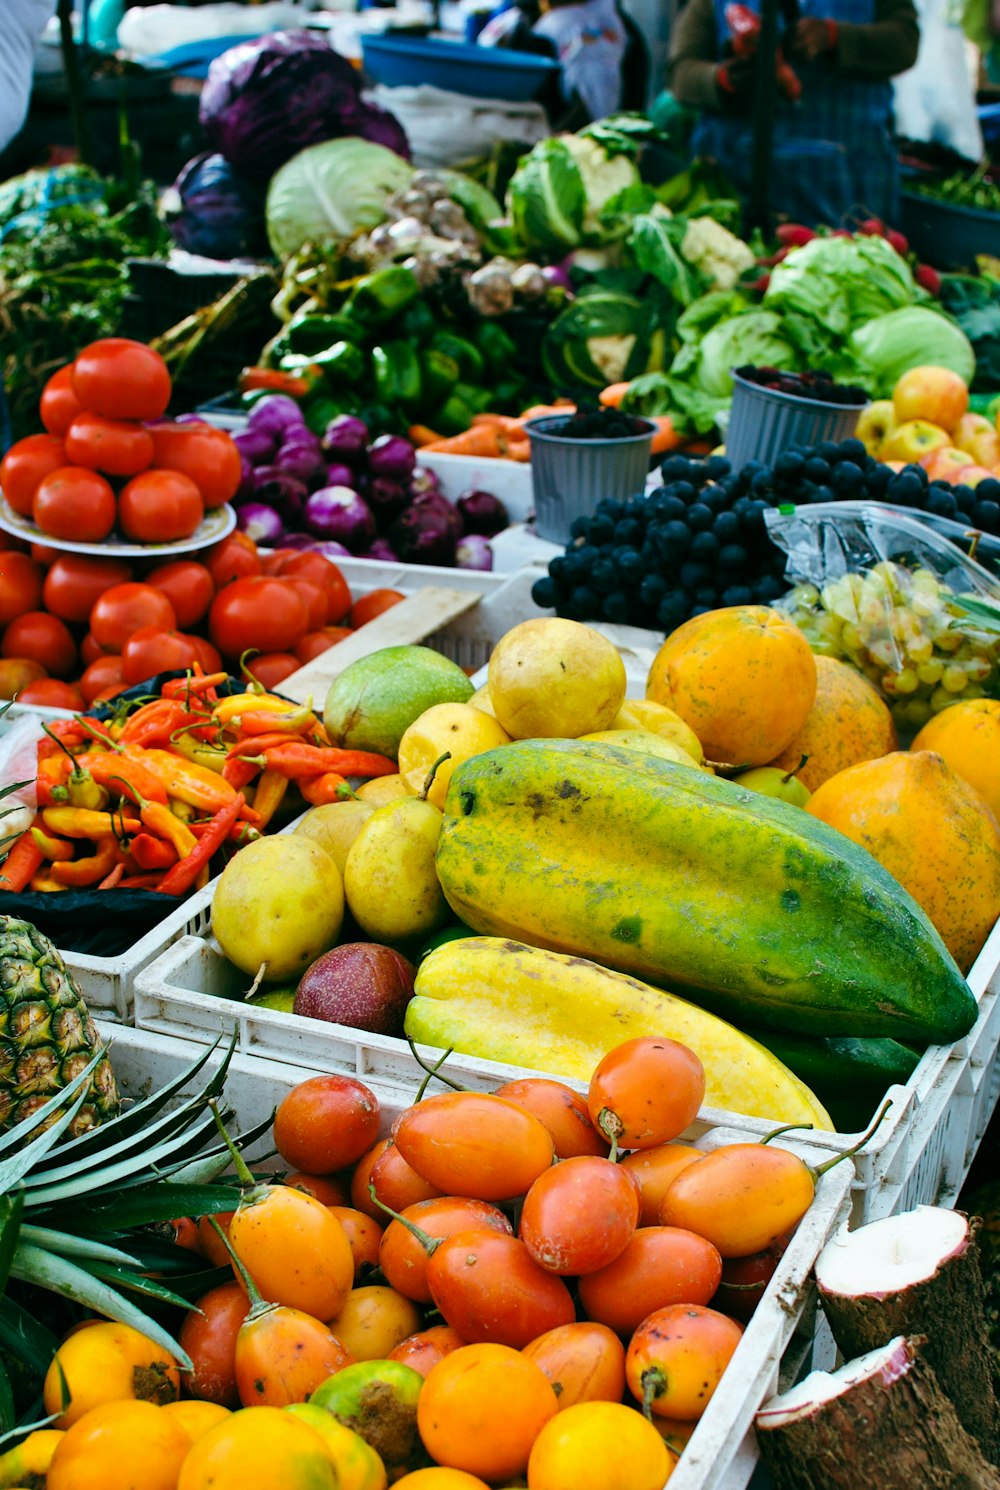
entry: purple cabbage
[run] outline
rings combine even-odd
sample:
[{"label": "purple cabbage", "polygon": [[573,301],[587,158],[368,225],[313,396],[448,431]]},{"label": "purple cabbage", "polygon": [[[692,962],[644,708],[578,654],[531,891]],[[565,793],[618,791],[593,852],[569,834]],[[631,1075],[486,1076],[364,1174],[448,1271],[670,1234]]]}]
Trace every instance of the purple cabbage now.
[{"label": "purple cabbage", "polygon": [[365,107],[361,104],[358,75],[349,62],[313,33],[302,30],[276,32],[232,46],[211,63],[201,96],[199,118],[210,144],[236,169],[265,181],[282,165],[306,146],[356,132],[364,121]]},{"label": "purple cabbage", "polygon": [[461,569],[480,571],[493,571],[493,552],[486,537],[480,534],[472,533],[461,539],[455,550],[455,562],[457,567]]},{"label": "purple cabbage", "polygon": [[473,489],[463,494],[456,502],[456,507],[460,515],[464,531],[468,535],[480,535],[491,537],[509,526],[509,517],[506,509],[500,500],[490,492]]},{"label": "purple cabbage", "polygon": [[368,449],[368,470],[373,477],[384,477],[397,481],[408,481],[414,472],[416,464],[416,456],[414,448],[404,436],[385,434],[377,438]]},{"label": "purple cabbage", "polygon": [[336,461],[351,465],[359,464],[367,449],[369,437],[368,428],[362,420],[351,414],[341,414],[334,418],[327,427],[322,440],[322,446],[327,455]]},{"label": "purple cabbage", "polygon": [[182,169],[171,192],[165,196],[167,224],[174,241],[182,250],[220,260],[254,258],[267,253],[264,208],[265,193],[253,182],[239,175],[222,154],[205,153],[192,158]]},{"label": "purple cabbage", "polygon": [[434,494],[428,494],[414,499],[411,504],[397,519],[387,535],[390,542],[402,561],[450,566],[454,564],[455,548],[462,535],[461,521],[455,509],[443,498]]},{"label": "purple cabbage", "polygon": [[240,507],[237,513],[237,524],[239,529],[247,534],[259,546],[278,547],[284,538],[284,527],[280,514],[272,507],[260,502],[250,502]]},{"label": "purple cabbage", "polygon": [[293,429],[305,428],[305,420],[301,408],[295,400],[287,395],[274,393],[263,397],[252,406],[248,416],[248,429],[254,432],[260,431],[269,436],[276,442],[282,442],[289,437]]},{"label": "purple cabbage", "polygon": [[363,102],[360,109],[360,119],[352,132],[362,138],[385,147],[407,160],[411,160],[411,152],[408,139],[402,126],[393,114],[377,105]]},{"label": "purple cabbage", "polygon": [[368,547],[375,536],[375,520],[365,501],[353,489],[346,487],[325,487],[309,496],[305,504],[304,521],[306,528],[318,538],[331,539],[343,544],[351,553],[357,553]]}]

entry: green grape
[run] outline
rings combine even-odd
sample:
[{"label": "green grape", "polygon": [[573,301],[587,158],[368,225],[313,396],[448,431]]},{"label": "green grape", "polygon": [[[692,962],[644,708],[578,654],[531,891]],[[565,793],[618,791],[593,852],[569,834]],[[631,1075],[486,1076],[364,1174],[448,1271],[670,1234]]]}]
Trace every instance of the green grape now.
[{"label": "green grape", "polygon": [[941,681],[941,685],[948,693],[957,694],[964,692],[969,680],[965,668],[951,663],[944,670]]},{"label": "green grape", "polygon": [[944,663],[935,657],[918,665],[916,670],[919,681],[927,686],[933,686],[940,682],[944,669]]},{"label": "green grape", "polygon": [[895,692],[899,694],[913,694],[917,689],[919,681],[915,670],[911,668],[904,668],[893,677]]},{"label": "green grape", "polygon": [[909,661],[917,666],[929,663],[933,655],[933,643],[931,639],[921,632],[907,645],[906,650]]}]

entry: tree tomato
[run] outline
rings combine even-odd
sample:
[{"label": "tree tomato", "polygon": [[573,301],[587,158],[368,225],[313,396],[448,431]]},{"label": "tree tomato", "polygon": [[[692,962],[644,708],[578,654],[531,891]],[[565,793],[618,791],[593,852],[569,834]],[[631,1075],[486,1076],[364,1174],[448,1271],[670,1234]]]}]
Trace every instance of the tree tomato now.
[{"label": "tree tomato", "polygon": [[237,579],[258,576],[262,571],[262,565],[255,542],[241,531],[236,531],[209,550],[203,559],[217,591]]},{"label": "tree tomato", "polygon": [[60,437],[64,436],[73,420],[82,410],[82,405],[74,392],[72,383],[73,365],[68,364],[53,374],[44,385],[40,400],[40,419],[46,430],[51,434]]},{"label": "tree tomato", "polygon": [[155,625],[146,625],[133,632],[124,643],[120,658],[122,674],[125,684],[130,687],[163,671],[186,670],[200,662],[200,653],[195,639],[175,630],[165,630]]},{"label": "tree tomato", "polygon": [[114,419],[154,420],[162,416],[169,402],[171,391],[170,373],[161,355],[143,343],[116,337],[95,341],[78,353],[72,368],[71,383],[73,392],[84,409]]},{"label": "tree tomato", "polygon": [[176,617],[169,599],[160,591],[147,584],[128,582],[113,587],[105,592],[95,604],[90,617],[91,632],[97,644],[107,651],[120,654],[128,638],[142,626],[157,626],[163,630],[176,630]]},{"label": "tree tomato", "polygon": [[65,436],[66,449],[70,462],[116,477],[132,476],[145,470],[151,465],[153,457],[153,440],[147,429],[135,422],[111,419],[84,410],[74,419]]},{"label": "tree tomato", "polygon": [[135,542],[167,543],[188,537],[196,530],[204,515],[204,507],[198,487],[186,476],[178,472],[150,469],[136,476],[126,484],[119,496],[119,523],[124,534]]},{"label": "tree tomato", "polygon": [[560,1412],[580,1401],[598,1401],[621,1402],[625,1387],[625,1351],[618,1337],[606,1325],[580,1320],[547,1332],[529,1344],[522,1353],[537,1364],[558,1393]]},{"label": "tree tomato", "polygon": [[286,651],[297,643],[308,629],[308,616],[304,600],[293,587],[280,578],[254,576],[235,580],[216,595],[209,613],[209,632],[211,639],[223,655],[236,658],[249,648],[256,648],[265,653]]},{"label": "tree tomato", "polygon": [[43,532],[55,538],[78,542],[100,542],[108,536],[115,524],[116,506],[113,489],[104,477],[84,467],[66,465],[44,477],[36,490],[33,503],[33,519]]},{"label": "tree tomato", "polygon": [[392,1138],[403,1158],[429,1182],[448,1194],[494,1201],[523,1196],[535,1180],[553,1164],[554,1150],[552,1135],[536,1117],[505,1099],[477,1092],[455,1091],[433,1095],[405,1110],[393,1123]]},{"label": "tree tomato", "polygon": [[350,625],[356,629],[366,624],[389,609],[403,601],[406,597],[400,592],[392,589],[380,588],[371,591],[354,602],[350,611]]},{"label": "tree tomato", "polygon": [[194,1368],[188,1381],[188,1387],[193,1397],[228,1407],[240,1406],[235,1376],[236,1338],[250,1308],[249,1298],[237,1282],[227,1282],[203,1295],[185,1316],[180,1333],[180,1343],[191,1359]]},{"label": "tree tomato", "polygon": [[206,423],[177,423],[165,421],[150,428],[154,451],[154,463],[157,468],[172,470],[187,476],[199,489],[205,508],[212,508],[228,502],[235,496],[241,481],[241,464],[239,452],[230,436],[224,431]]},{"label": "tree tomato", "polygon": [[273,1142],[280,1156],[294,1168],[315,1174],[326,1174],[352,1165],[372,1146],[378,1137],[380,1105],[374,1093],[362,1083],[348,1076],[331,1074],[316,1076],[298,1084],[278,1105],[273,1124]]},{"label": "tree tomato", "polygon": [[705,1096],[705,1072],[699,1057],[685,1045],[666,1038],[645,1037],[625,1042],[602,1057],[591,1078],[587,1101],[592,1124],[607,1136],[615,1136],[620,1147],[631,1149],[649,1148],[674,1139],[693,1121]]},{"label": "tree tomato", "polygon": [[557,1159],[563,1159],[583,1155],[607,1156],[609,1145],[592,1126],[584,1096],[563,1083],[547,1078],[521,1078],[495,1089],[494,1095],[500,1096],[531,1113],[540,1120],[552,1135]]},{"label": "tree tomato", "polygon": [[18,703],[47,708],[55,708],[79,711],[84,707],[85,702],[80,686],[53,678],[42,678],[31,683],[18,694]]},{"label": "tree tomato", "polygon": [[547,1271],[564,1276],[578,1276],[595,1272],[612,1262],[622,1253],[635,1232],[639,1214],[639,1188],[628,1173],[606,1158],[585,1154],[567,1159],[540,1174],[528,1191],[523,1204],[519,1233],[534,1260]]},{"label": "tree tomato", "polygon": [[700,1420],[742,1337],[743,1328],[727,1316],[703,1306],[674,1305],[657,1310],[644,1319],[629,1344],[626,1359],[626,1381],[632,1394],[656,1415],[689,1421]]},{"label": "tree tomato", "polygon": [[51,677],[69,678],[73,674],[77,663],[77,647],[72,635],[62,620],[43,611],[30,611],[15,618],[6,628],[0,652],[4,658],[24,658],[38,662]]},{"label": "tree tomato", "polygon": [[117,693],[126,687],[122,671],[122,660],[119,656],[106,655],[97,658],[86,667],[80,680],[80,690],[85,703],[89,705],[100,694],[113,687]]},{"label": "tree tomato", "polygon": [[300,664],[293,654],[285,652],[275,652],[256,655],[243,670],[244,677],[253,679],[268,690],[276,688],[288,677],[299,668]]},{"label": "tree tomato", "polygon": [[31,517],[34,497],[41,480],[69,463],[62,439],[50,434],[36,434],[18,441],[10,447],[0,463],[0,486],[11,507],[20,515]]},{"label": "tree tomato", "polygon": [[75,554],[64,554],[56,558],[45,576],[42,594],[45,608],[66,622],[81,624],[87,623],[94,604],[107,589],[126,582],[131,578],[131,567],[122,560]]},{"label": "tree tomato", "polygon": [[581,1305],[587,1317],[607,1326],[627,1338],[652,1311],[674,1304],[705,1305],[714,1296],[722,1276],[722,1259],[715,1245],[690,1230],[672,1226],[638,1227],[622,1253],[605,1268],[581,1277],[578,1287]]},{"label": "tree tomato", "polygon": [[215,587],[210,573],[206,566],[192,560],[180,559],[157,567],[148,573],[145,582],[164,592],[173,606],[179,627],[186,628],[197,624],[207,612],[215,593]]},{"label": "tree tomato", "polygon": [[292,650],[300,665],[306,664],[352,633],[350,629],[345,627],[326,626],[316,630],[307,632]]},{"label": "tree tomato", "polygon": [[520,1350],[544,1332],[572,1322],[576,1318],[572,1297],[562,1279],[538,1267],[521,1240],[497,1231],[466,1230],[449,1235],[432,1254],[427,1265],[427,1280],[431,1295],[445,1322],[469,1343],[494,1342]]},{"label": "tree tomato", "polygon": [[403,1159],[395,1145],[389,1139],[382,1139],[358,1161],[351,1178],[351,1199],[353,1206],[381,1222],[386,1214],[374,1201],[369,1190],[369,1184],[374,1184],[376,1196],[381,1205],[398,1212],[419,1201],[439,1196],[441,1192],[429,1184]]},{"label": "tree tomato", "polygon": [[293,551],[283,558],[276,572],[282,576],[306,578],[324,590],[327,603],[326,624],[338,624],[344,621],[351,606],[351,595],[347,582],[339,568],[322,554],[307,551]]},{"label": "tree tomato", "polygon": [[431,1238],[441,1240],[460,1231],[497,1231],[512,1237],[514,1228],[501,1210],[483,1201],[444,1196],[421,1201],[405,1208],[400,1214],[404,1218],[390,1221],[379,1246],[379,1264],[386,1279],[393,1288],[415,1302],[428,1304],[432,1302],[427,1276],[428,1250],[403,1223],[410,1222]]},{"label": "tree tomato", "polygon": [[29,555],[14,551],[1,551],[0,556],[0,625],[6,625],[21,614],[38,608],[42,601],[43,579],[41,569]]}]

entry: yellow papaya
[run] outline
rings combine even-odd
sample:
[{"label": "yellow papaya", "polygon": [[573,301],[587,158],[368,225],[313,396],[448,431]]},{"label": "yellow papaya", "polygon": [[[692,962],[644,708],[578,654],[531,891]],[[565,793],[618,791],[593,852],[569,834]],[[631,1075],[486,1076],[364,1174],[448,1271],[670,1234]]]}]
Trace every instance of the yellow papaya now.
[{"label": "yellow papaya", "polygon": [[762,1045],[715,1016],[673,995],[579,957],[571,957],[498,938],[474,937],[444,943],[422,960],[404,1022],[407,1035],[415,1041],[586,1083],[601,1057],[622,1042],[643,1036],[672,1038],[695,1050],[706,1070],[706,1106],[783,1123],[807,1124],[830,1130],[835,1125],[810,1089]]}]

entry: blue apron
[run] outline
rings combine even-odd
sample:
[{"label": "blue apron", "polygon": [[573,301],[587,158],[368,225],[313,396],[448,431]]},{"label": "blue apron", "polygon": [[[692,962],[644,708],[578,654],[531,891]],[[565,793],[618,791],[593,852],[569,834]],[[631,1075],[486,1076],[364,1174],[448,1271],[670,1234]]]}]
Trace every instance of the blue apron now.
[{"label": "blue apron", "polygon": [[[849,77],[821,63],[793,64],[802,82],[802,96],[795,105],[779,97],[776,110],[771,188],[771,209],[805,224],[836,224],[852,213],[877,216],[891,222],[897,217],[899,184],[897,159],[891,142],[892,94],[890,85]],[[749,192],[752,168],[752,119],[703,113],[691,139],[695,154],[716,158],[743,196]],[[874,20],[874,0],[800,0],[800,14],[854,24],[868,24]],[[714,0],[720,57],[729,34],[724,15],[727,0]],[[744,0],[748,7],[759,12],[759,0]]]}]

